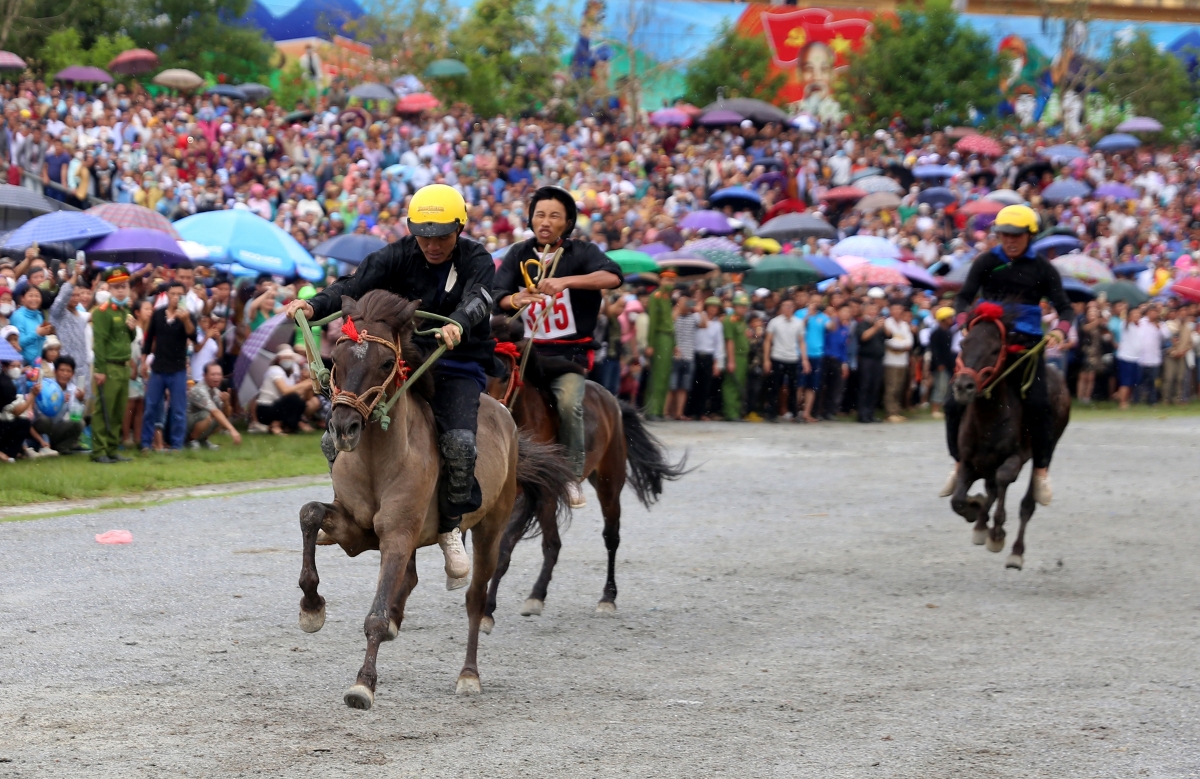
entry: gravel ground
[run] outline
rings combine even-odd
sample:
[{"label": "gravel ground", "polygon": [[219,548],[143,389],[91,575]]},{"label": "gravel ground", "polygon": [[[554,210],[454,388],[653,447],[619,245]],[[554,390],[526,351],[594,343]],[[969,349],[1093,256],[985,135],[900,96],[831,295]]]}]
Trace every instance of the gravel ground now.
[{"label": "gravel ground", "polygon": [[[466,641],[462,595],[443,590],[437,549],[422,550],[418,585],[399,638],[382,647],[375,709],[359,713],[340,702],[363,659],[362,621],[375,588],[377,554],[351,559],[328,547],[317,554],[330,619],[314,636],[298,630],[299,507],[328,489],[313,487],[0,525],[0,777],[390,776],[841,777],[1200,777],[1200,668],[1196,518],[1200,497],[1184,485],[1200,436],[1200,418],[1133,422],[1088,422],[1069,429],[1055,465],[1056,504],[1039,510],[1030,525],[1025,571],[1004,570],[1004,557],[971,545],[967,525],[934,496],[948,465],[937,426],[674,425],[656,428],[677,452],[687,447],[698,468],[649,513],[627,497],[618,572],[618,615],[593,614],[603,581],[603,547],[596,501],[575,515],[542,618],[517,616],[541,559],[537,543],[519,546],[501,596],[495,632],[481,643],[482,697],[452,695]],[[131,546],[97,546],[92,535],[116,527],[133,531]]]}]

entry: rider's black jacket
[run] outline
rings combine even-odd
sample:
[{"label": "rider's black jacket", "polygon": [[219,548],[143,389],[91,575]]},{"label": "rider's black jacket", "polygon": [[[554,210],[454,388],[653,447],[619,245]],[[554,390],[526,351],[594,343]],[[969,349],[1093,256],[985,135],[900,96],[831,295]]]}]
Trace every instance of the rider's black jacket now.
[{"label": "rider's black jacket", "polygon": [[979,296],[989,301],[1037,306],[1045,298],[1055,308],[1060,318],[1059,327],[1065,331],[1075,318],[1071,303],[1064,290],[1059,272],[1048,260],[1028,252],[1015,259],[1011,258],[999,246],[975,258],[963,286],[954,301],[954,307],[958,314],[969,311]]}]

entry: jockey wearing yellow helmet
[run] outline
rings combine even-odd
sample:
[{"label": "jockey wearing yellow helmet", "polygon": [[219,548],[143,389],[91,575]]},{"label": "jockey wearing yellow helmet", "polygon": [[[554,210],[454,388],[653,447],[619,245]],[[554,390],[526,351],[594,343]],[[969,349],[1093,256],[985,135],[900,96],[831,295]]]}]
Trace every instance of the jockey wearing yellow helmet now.
[{"label": "jockey wearing yellow helmet", "polygon": [[[410,234],[366,257],[352,276],[344,276],[307,301],[297,299],[288,305],[289,316],[299,310],[318,320],[341,308],[342,295],[358,299],[370,290],[383,289],[411,300],[421,300],[423,310],[449,317],[457,324],[445,324],[437,338],[449,348],[433,369],[436,390],[431,404],[438,432],[444,471],[439,494],[439,544],[445,553],[448,578],[466,580],[471,565],[462,545],[459,527],[461,516],[479,509],[483,497],[475,477],[477,417],[480,395],[486,388],[486,371],[493,363],[494,342],[490,327],[494,262],[480,243],[461,235],[467,221],[466,203],[460,193],[450,186],[435,183],[416,191],[408,205],[408,226]],[[415,345],[430,353],[436,346],[434,339],[415,337]],[[329,458],[333,449],[323,445]]]},{"label": "jockey wearing yellow helmet", "polygon": [[[1016,309],[1016,316],[1008,338],[1010,344],[1029,347],[1043,338],[1040,303],[1045,298],[1056,310],[1060,320],[1048,334],[1052,344],[1064,342],[1074,318],[1072,306],[1063,288],[1060,274],[1049,261],[1032,253],[1029,247],[1039,228],[1038,215],[1026,205],[1009,205],[998,213],[993,229],[999,238],[999,246],[975,258],[965,282],[954,302],[960,326],[964,325],[977,297]],[[1049,504],[1052,497],[1048,471],[1054,448],[1053,421],[1047,390],[1043,355],[1039,353],[1034,381],[1024,400],[1026,416],[1029,421],[1032,444],[1034,498],[1043,505]],[[948,447],[957,464],[941,493],[942,497],[951,495],[957,481],[958,431],[964,408],[950,396],[945,405]]]}]

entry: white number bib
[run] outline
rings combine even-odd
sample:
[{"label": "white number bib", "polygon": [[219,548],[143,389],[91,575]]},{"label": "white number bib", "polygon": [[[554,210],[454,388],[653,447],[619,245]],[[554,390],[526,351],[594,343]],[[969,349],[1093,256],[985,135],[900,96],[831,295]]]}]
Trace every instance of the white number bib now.
[{"label": "white number bib", "polygon": [[[537,302],[530,304],[522,314],[526,338],[531,337],[535,340],[556,340],[570,338],[576,336],[576,326],[573,308],[571,304],[569,289],[564,289],[549,302],[547,297],[543,297]],[[552,310],[543,317],[543,312],[548,302],[552,304]],[[534,329],[535,323],[537,327],[536,333]]]}]

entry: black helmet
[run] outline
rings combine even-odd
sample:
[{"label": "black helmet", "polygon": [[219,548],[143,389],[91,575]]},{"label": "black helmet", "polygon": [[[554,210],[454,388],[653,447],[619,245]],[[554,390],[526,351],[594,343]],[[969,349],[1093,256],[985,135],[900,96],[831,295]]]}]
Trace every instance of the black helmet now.
[{"label": "black helmet", "polygon": [[577,221],[578,211],[576,204],[572,196],[563,188],[556,186],[543,186],[535,191],[530,200],[528,214],[528,227],[532,230],[532,217],[538,202],[549,199],[553,199],[559,202],[565,207],[567,226],[562,237],[564,239],[569,238],[573,232]]}]

